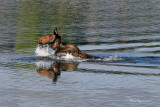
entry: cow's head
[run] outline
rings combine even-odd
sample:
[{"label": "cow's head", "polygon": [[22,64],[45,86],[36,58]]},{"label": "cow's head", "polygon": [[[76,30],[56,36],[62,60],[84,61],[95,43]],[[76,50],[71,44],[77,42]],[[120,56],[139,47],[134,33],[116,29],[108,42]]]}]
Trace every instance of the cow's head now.
[{"label": "cow's head", "polygon": [[37,43],[40,44],[50,44],[54,42],[56,37],[60,36],[58,34],[58,32],[57,27],[53,32],[53,34],[46,36],[45,36],[38,38]]}]

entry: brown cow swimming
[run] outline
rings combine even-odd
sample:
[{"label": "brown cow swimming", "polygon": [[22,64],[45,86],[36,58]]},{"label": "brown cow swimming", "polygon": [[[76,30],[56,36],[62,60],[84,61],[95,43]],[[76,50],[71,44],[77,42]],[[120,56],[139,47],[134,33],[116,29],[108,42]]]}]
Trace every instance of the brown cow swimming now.
[{"label": "brown cow swimming", "polygon": [[85,53],[80,51],[78,47],[76,45],[62,42],[61,39],[61,37],[58,33],[57,28],[56,28],[53,33],[52,35],[42,37],[38,38],[38,39],[37,43],[40,44],[53,44],[53,46],[52,46],[55,51],[55,55],[60,57],[63,56],[64,56],[68,53],[72,54],[74,56],[79,57],[85,59],[98,59],[101,57],[96,57]]}]

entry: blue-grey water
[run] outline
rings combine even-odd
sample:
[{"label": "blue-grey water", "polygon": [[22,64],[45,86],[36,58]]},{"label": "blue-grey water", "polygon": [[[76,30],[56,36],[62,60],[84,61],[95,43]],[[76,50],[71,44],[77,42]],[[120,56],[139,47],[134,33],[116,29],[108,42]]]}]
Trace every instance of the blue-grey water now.
[{"label": "blue-grey water", "polygon": [[[160,0],[75,0],[1,0],[0,3],[0,106],[3,107],[158,107],[160,104],[159,100],[160,98]],[[95,61],[91,60],[85,61],[71,61],[57,60],[46,57],[39,57],[35,56],[35,50],[37,46],[36,42],[39,37],[48,35],[52,33],[55,27],[57,27],[63,41],[70,43],[76,44],[82,51],[92,55],[110,59],[107,61]]]}]

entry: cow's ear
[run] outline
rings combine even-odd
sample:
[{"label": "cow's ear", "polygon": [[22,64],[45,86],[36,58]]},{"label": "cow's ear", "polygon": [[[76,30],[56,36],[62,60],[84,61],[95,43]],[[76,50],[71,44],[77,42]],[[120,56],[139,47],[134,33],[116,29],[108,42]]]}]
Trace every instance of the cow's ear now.
[{"label": "cow's ear", "polygon": [[58,33],[57,26],[53,32],[54,35],[58,35]]}]

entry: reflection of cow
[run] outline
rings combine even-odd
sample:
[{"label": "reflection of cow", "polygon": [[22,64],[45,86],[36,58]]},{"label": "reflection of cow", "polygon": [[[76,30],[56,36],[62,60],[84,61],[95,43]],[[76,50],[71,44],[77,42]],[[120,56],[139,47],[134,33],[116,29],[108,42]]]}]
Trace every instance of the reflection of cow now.
[{"label": "reflection of cow", "polygon": [[37,74],[38,72],[41,76],[45,76],[52,79],[54,83],[55,81],[56,83],[57,77],[58,75],[52,70],[41,69],[37,69]]},{"label": "reflection of cow", "polygon": [[101,57],[90,56],[92,55],[90,55],[80,51],[78,47],[73,44],[71,44],[65,43],[61,41],[61,36],[59,36],[57,29],[55,29],[52,35],[42,37],[38,38],[37,43],[40,44],[49,44],[53,43],[53,48],[55,51],[55,55],[58,56],[64,56],[68,53],[69,53],[77,57],[80,57],[86,59],[96,59]]},{"label": "reflection of cow", "polygon": [[50,68],[46,69],[43,68],[39,68],[36,70],[38,74],[42,75],[40,76],[45,76],[52,79],[54,83],[55,82],[57,81],[57,77],[60,76],[61,71],[75,71],[77,69],[78,63],[75,63],[71,62],[73,63],[63,62],[56,62],[52,64]]}]

